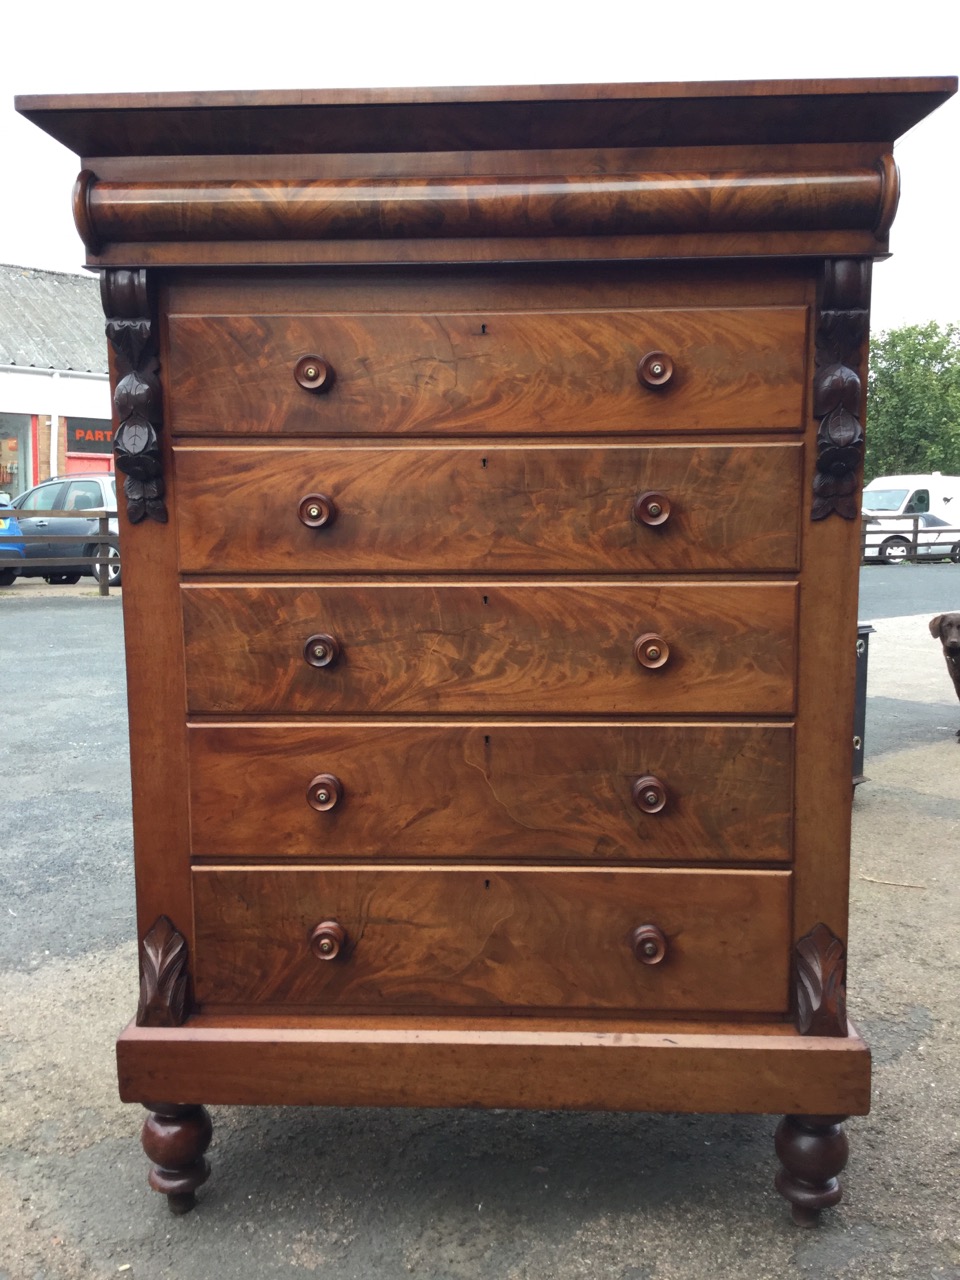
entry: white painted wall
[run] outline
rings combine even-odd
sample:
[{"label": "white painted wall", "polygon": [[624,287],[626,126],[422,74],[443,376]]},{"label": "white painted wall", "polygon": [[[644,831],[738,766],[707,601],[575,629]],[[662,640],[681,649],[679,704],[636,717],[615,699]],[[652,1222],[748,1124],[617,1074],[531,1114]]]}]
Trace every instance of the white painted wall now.
[{"label": "white painted wall", "polygon": [[110,419],[112,410],[108,375],[93,374],[81,375],[67,371],[0,368],[0,412],[45,415],[56,411],[62,418],[71,416]]}]

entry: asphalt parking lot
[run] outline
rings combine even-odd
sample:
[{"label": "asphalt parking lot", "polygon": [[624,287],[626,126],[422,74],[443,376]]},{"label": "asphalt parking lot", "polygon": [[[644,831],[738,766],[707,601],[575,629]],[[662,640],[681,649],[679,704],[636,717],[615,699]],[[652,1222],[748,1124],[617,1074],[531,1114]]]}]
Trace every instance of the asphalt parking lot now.
[{"label": "asphalt parking lot", "polygon": [[62,589],[26,581],[0,593],[0,653],[8,679],[0,746],[4,757],[0,919],[0,1280],[215,1277],[219,1280],[394,1280],[412,1275],[428,1280],[759,1280],[795,1276],[960,1280],[960,1234],[956,1191],[960,1160],[958,853],[960,846],[960,707],[926,623],[933,613],[960,607],[960,565],[870,566],[862,574],[860,617],[872,623],[865,773],[854,804],[849,1010],[874,1048],[874,1112],[850,1123],[851,1151],[843,1203],[814,1231],[798,1230],[772,1187],[774,1117],[751,1117],[214,1108],[213,1175],[194,1213],[175,1219],[147,1185],[138,1137],[142,1112],[117,1101],[112,1042],[136,1006],[136,969],[120,592],[101,600],[90,581]]}]

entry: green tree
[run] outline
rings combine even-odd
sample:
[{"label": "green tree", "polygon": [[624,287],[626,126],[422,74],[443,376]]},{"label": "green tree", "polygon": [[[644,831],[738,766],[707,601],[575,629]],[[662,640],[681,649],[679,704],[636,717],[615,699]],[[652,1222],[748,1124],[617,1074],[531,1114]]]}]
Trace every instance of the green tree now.
[{"label": "green tree", "polygon": [[926,473],[937,471],[960,476],[960,326],[929,323],[917,326],[907,326],[878,334],[871,341],[869,368],[869,392],[865,463],[865,479],[897,473]]}]

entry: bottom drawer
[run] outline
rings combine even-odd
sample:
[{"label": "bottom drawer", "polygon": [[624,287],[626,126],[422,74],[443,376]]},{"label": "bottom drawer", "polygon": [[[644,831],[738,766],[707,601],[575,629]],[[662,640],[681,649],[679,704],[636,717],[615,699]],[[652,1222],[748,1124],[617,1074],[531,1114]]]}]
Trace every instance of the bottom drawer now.
[{"label": "bottom drawer", "polygon": [[[782,1013],[787,1009],[791,873],[779,871],[464,868],[362,867],[309,869],[203,867],[195,871],[195,993],[201,1004],[411,1009],[463,1008]],[[317,925],[333,921],[345,934],[336,955],[324,960],[323,941],[336,951],[337,929],[311,939]],[[638,940],[635,930],[652,925]],[[661,936],[665,953],[657,959]]]}]

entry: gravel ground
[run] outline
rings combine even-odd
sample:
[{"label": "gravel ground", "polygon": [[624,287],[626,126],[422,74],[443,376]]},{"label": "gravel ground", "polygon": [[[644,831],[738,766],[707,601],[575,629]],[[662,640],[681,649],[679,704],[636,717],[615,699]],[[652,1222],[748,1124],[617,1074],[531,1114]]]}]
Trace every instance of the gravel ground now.
[{"label": "gravel ground", "polygon": [[857,789],[853,848],[850,1007],[875,1052],[874,1112],[849,1124],[852,1150],[844,1202],[814,1231],[798,1231],[772,1187],[774,1118],[214,1108],[213,1174],[194,1213],[176,1220],[147,1185],[138,1135],[142,1112],[117,1102],[112,1042],[136,1004],[120,593],[101,601],[89,585],[57,589],[26,582],[0,594],[0,652],[11,679],[0,747],[5,756],[0,911],[0,1280],[105,1280],[109,1277],[289,1278],[483,1280],[761,1280],[793,1276],[960,1280],[958,1002],[957,858],[960,847],[960,708],[926,624],[932,613],[960,606],[960,568],[905,565],[864,570],[860,614],[878,628],[871,640],[865,784]]}]

